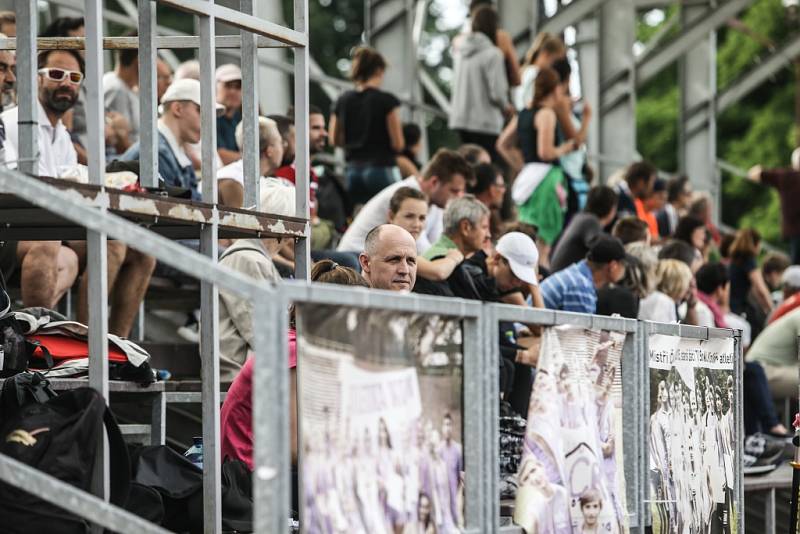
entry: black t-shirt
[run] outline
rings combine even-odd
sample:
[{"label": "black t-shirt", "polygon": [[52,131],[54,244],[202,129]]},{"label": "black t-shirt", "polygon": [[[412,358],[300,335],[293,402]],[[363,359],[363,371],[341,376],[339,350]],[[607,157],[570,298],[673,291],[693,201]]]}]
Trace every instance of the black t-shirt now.
[{"label": "black t-shirt", "polygon": [[597,291],[597,301],[596,314],[608,316],[618,314],[624,318],[637,319],[639,308],[639,300],[631,290],[625,287],[615,285],[603,287]]},{"label": "black t-shirt", "polygon": [[345,154],[348,163],[359,163],[380,166],[395,166],[395,154],[392,149],[386,122],[387,115],[401,104],[393,94],[372,88],[368,88],[361,91],[347,91],[336,101],[333,111],[344,132]]},{"label": "black t-shirt", "polygon": [[749,277],[751,272],[757,268],[756,260],[753,257],[741,262],[737,261],[732,261],[729,266],[730,290],[730,304],[731,310],[735,313],[740,314],[744,312],[748,297],[752,284]]}]

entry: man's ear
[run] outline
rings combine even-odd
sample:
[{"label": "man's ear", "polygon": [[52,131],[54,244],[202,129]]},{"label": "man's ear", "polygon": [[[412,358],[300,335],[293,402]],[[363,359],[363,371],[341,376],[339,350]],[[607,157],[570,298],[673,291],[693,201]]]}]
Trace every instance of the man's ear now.
[{"label": "man's ear", "polygon": [[362,252],[363,253],[360,253],[358,258],[361,269],[363,273],[369,274],[369,257],[366,253]]},{"label": "man's ear", "polygon": [[459,223],[459,230],[460,234],[465,235],[463,234],[468,234],[472,228],[472,225],[469,220],[465,219],[462,219]]}]

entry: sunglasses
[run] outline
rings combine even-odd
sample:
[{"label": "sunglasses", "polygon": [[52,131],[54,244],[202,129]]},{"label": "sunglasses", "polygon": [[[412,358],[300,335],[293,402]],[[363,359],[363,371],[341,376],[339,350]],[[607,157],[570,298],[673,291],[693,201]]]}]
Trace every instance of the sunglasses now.
[{"label": "sunglasses", "polygon": [[56,68],[43,68],[38,70],[38,74],[41,75],[48,80],[56,82],[60,82],[66,79],[70,83],[77,85],[81,83],[84,77],[83,73],[76,71],[72,71]]}]

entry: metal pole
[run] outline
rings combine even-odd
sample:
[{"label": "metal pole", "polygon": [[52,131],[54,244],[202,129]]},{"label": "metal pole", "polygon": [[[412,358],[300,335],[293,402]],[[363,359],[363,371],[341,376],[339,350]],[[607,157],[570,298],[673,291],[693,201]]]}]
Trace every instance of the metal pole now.
[{"label": "metal pole", "polygon": [[256,534],[269,534],[286,531],[290,502],[288,397],[289,393],[288,376],[286,365],[288,350],[286,299],[282,290],[274,291],[264,290],[254,300],[254,317],[258,317],[260,327],[254,329],[255,343],[255,361],[253,377],[254,483],[254,527]]},{"label": "metal pole", "polygon": [[[471,489],[467,477],[467,503],[471,508],[470,496],[477,495],[485,504],[483,510],[483,528],[488,532],[493,532],[499,527],[500,513],[499,490],[498,486],[499,472],[499,372],[500,353],[498,320],[493,306],[484,306],[481,332],[483,336],[482,344],[484,354],[488,354],[488,361],[482,364],[480,354],[475,361],[468,343],[467,330],[465,329],[464,385],[465,413],[472,409],[476,409],[480,412],[481,424],[476,426],[480,434],[477,436],[465,431],[465,464],[469,470],[470,460],[470,441],[474,444],[475,456],[479,456],[484,467],[481,478],[472,484],[481,484],[480,488]],[[474,381],[473,372],[483,377],[481,384],[483,392],[477,407],[468,402],[468,395]],[[470,516],[468,507],[466,515],[468,527],[473,527]]]},{"label": "metal pole", "polygon": [[[221,471],[219,448],[220,420],[219,348],[218,327],[218,289],[215,283],[201,281],[201,298],[200,353],[202,365],[202,400],[204,463],[203,483],[204,529],[205,534],[214,534],[221,531]],[[199,17],[199,33],[201,44],[199,52],[201,96],[202,194],[203,201],[215,205],[218,200],[216,174],[216,144],[215,37],[215,20],[213,15]],[[218,256],[218,214],[215,206],[213,223],[202,228],[200,238],[200,252],[216,263]],[[209,0],[208,5],[213,6],[215,0]]]},{"label": "metal pole", "polygon": [[[296,139],[295,174],[296,196],[296,215],[301,218],[310,219],[309,202],[310,161],[309,146],[309,46],[294,48],[294,112]],[[310,271],[310,225],[306,224],[305,237],[295,240],[295,278],[308,280]],[[294,0],[294,30],[308,37],[308,0]]]},{"label": "metal pole", "polygon": [[[108,403],[108,348],[107,344],[108,320],[107,235],[102,231],[87,231],[87,252],[89,327],[89,385],[101,393]],[[95,149],[88,151],[89,175],[90,183],[103,185],[105,173],[104,112],[102,86],[103,65],[102,44],[102,0],[87,0],[85,21],[86,41],[86,73],[85,82],[87,91],[86,114],[89,146]],[[93,491],[101,499],[108,500],[110,477],[107,439],[104,432],[101,437],[94,469]],[[93,532],[102,532],[102,527],[94,526]],[[104,205],[100,210],[105,211]]]},{"label": "metal pole", "polygon": [[139,29],[139,84],[140,106],[140,130],[139,134],[140,150],[140,182],[143,187],[155,189],[158,185],[158,141],[157,118],[156,49],[154,42],[157,31],[155,6],[151,0],[139,0],[138,7]]},{"label": "metal pole", "polygon": [[[244,171],[244,207],[255,206],[259,211],[260,154],[258,116],[258,78],[257,74],[258,62],[256,42],[257,36],[252,33],[241,29],[241,36],[242,100],[243,147],[241,147]],[[254,14],[254,0],[240,0],[240,7],[243,13]]]},{"label": "metal pole", "polygon": [[18,111],[18,132],[19,136],[18,145],[18,168],[21,172],[31,175],[38,175],[38,109],[37,90],[38,86],[36,36],[38,32],[38,0],[22,0],[15,2],[18,29],[17,67]]}]

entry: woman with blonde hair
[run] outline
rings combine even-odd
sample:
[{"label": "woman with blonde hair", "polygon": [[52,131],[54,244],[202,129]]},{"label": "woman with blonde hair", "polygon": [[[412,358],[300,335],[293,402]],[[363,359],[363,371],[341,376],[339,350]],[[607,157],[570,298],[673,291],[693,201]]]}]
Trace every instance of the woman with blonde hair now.
[{"label": "woman with blonde hair", "polygon": [[655,274],[657,281],[655,286],[656,290],[640,303],[639,319],[657,322],[672,323],[678,322],[678,306],[687,299],[691,291],[693,276],[691,270],[685,263],[678,260],[666,259],[658,262]]}]

